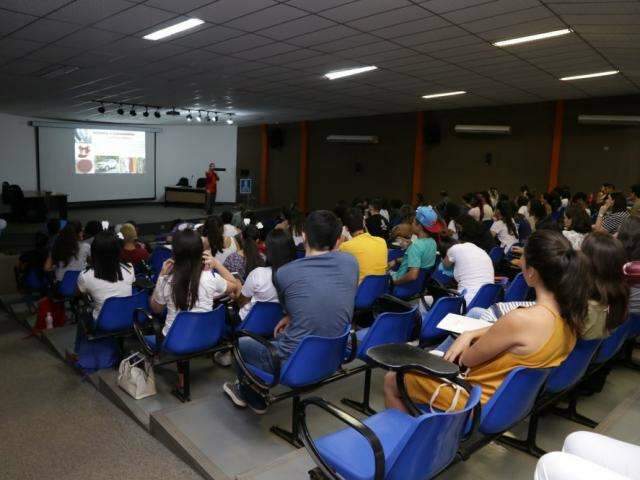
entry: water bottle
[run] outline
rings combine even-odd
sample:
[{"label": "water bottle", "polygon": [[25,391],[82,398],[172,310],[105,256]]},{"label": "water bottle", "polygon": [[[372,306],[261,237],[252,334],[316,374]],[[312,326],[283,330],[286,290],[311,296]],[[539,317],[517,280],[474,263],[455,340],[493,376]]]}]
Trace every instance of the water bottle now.
[{"label": "water bottle", "polygon": [[52,312],[47,312],[45,319],[46,327],[46,329],[52,329],[53,327],[53,317],[51,313]]}]

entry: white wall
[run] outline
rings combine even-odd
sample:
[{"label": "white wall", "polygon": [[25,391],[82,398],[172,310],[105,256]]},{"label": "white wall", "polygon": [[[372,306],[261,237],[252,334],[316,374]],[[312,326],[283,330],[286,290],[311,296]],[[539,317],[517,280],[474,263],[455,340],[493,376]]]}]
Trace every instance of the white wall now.
[{"label": "white wall", "polygon": [[35,190],[37,185],[36,174],[36,140],[34,128],[29,125],[30,118],[22,117],[0,113],[0,182],[7,181],[12,184],[18,184],[25,190]]},{"label": "white wall", "polygon": [[[184,126],[162,126],[162,132],[157,134],[156,157],[156,169],[157,201],[163,200],[165,186],[175,185],[180,177],[187,177],[193,185],[198,177],[202,177],[210,162],[214,161],[217,167],[226,168],[226,172],[219,172],[221,180],[218,184],[217,200],[224,202],[236,202],[236,167],[237,127],[225,125],[214,126],[210,125],[186,125]],[[0,182],[6,181],[20,185],[25,190],[35,190],[37,186],[36,171],[36,138],[35,129],[28,124],[31,118],[22,117],[0,113]]]},{"label": "white wall", "polygon": [[218,184],[217,201],[226,202],[235,202],[236,198],[235,192],[236,188],[237,126],[186,125],[162,127],[162,132],[157,134],[156,156],[157,160],[157,194],[158,200],[163,200],[165,186],[175,185],[181,176],[189,178],[190,184],[194,186],[196,179],[203,176],[210,162],[214,161],[217,168],[226,168],[226,172],[218,172],[221,180]]}]

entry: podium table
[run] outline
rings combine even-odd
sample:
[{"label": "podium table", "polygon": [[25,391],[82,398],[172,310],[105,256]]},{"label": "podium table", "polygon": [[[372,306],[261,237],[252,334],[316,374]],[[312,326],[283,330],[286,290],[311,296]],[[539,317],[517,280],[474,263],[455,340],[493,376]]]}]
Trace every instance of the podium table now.
[{"label": "podium table", "polygon": [[177,186],[166,186],[165,191],[164,202],[165,206],[169,204],[184,204],[204,206],[206,198],[206,190],[203,188],[183,187]]}]

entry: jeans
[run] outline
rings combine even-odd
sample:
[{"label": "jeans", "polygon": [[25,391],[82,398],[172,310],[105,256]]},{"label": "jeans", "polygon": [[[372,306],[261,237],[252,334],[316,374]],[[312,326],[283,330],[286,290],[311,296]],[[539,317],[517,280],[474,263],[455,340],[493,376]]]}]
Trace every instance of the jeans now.
[{"label": "jeans", "polygon": [[[275,370],[275,366],[267,348],[259,342],[249,337],[241,337],[239,340],[239,350],[242,357],[246,364],[249,364],[259,369],[268,373],[273,373]],[[263,398],[251,388],[243,385],[244,374],[238,365],[236,366],[238,379],[240,382],[240,391],[245,400],[251,405],[261,409],[267,407]]]},{"label": "jeans", "polygon": [[211,214],[215,205],[217,192],[207,192],[206,194],[205,209],[209,215],[210,214]]}]

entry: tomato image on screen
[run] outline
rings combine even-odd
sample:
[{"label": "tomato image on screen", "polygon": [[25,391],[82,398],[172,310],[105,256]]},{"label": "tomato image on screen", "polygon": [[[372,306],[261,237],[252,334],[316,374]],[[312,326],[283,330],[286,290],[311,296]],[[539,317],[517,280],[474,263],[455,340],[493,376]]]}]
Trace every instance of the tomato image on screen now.
[{"label": "tomato image on screen", "polygon": [[146,157],[146,133],[141,131],[94,129],[75,129],[75,174],[95,174],[99,175],[122,174],[136,175],[145,173]]}]

